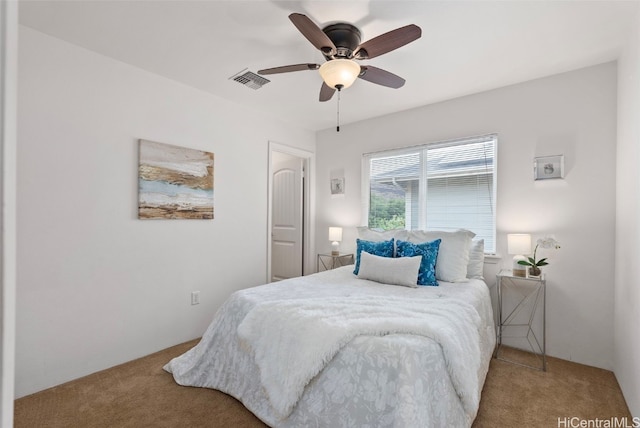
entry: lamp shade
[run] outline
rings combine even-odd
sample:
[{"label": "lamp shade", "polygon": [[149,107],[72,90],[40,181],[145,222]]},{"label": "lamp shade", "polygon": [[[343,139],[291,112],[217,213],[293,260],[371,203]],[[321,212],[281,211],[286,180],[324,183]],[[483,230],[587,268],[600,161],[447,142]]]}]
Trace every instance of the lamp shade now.
[{"label": "lamp shade", "polygon": [[507,234],[507,248],[508,254],[518,255],[531,254],[531,234],[519,234]]},{"label": "lamp shade", "polygon": [[339,242],[342,241],[342,228],[340,227],[329,227],[329,241],[335,242]]},{"label": "lamp shade", "polygon": [[342,89],[350,87],[359,75],[361,71],[361,67],[354,61],[347,59],[333,59],[322,64],[319,69],[319,72],[322,78],[327,85],[332,88],[338,88],[339,85],[341,90]]}]

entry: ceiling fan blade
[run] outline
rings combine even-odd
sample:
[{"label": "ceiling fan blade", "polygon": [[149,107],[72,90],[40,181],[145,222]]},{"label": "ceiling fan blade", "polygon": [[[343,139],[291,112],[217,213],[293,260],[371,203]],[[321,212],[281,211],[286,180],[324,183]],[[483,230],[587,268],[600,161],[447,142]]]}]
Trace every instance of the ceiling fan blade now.
[{"label": "ceiling fan blade", "polygon": [[324,102],[330,100],[334,94],[336,90],[335,88],[332,88],[325,83],[323,82],[320,92],[319,101]]},{"label": "ceiling fan blade", "polygon": [[320,65],[316,64],[306,63],[308,64],[299,64],[283,66],[266,69],[259,70],[257,74],[264,75],[275,74],[282,73],[300,71],[312,70],[316,70],[320,68]]},{"label": "ceiling fan blade", "polygon": [[330,56],[335,54],[337,50],[334,44],[328,36],[309,18],[305,15],[297,13],[293,13],[288,16],[289,18],[296,27],[314,46],[325,54]]},{"label": "ceiling fan blade", "polygon": [[375,67],[367,65],[368,66],[361,66],[361,73],[359,76],[359,78],[370,82],[376,84],[396,89],[402,87],[405,83],[405,79],[385,70]]},{"label": "ceiling fan blade", "polygon": [[383,34],[365,42],[359,46],[354,54],[355,59],[371,59],[401,47],[416,40],[421,37],[421,28],[413,24],[411,24]]}]

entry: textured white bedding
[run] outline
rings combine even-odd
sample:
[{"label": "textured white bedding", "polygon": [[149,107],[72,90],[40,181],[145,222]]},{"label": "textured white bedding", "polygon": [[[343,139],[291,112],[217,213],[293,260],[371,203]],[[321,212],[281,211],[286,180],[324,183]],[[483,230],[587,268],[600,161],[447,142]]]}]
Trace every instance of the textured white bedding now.
[{"label": "textured white bedding", "polygon": [[[315,426],[332,427],[389,426],[400,427],[417,427],[470,426],[477,412],[480,395],[495,342],[495,333],[488,287],[480,280],[453,284],[442,282],[439,287],[404,288],[357,279],[348,267],[235,292],[220,309],[198,345],[165,366],[179,384],[218,389],[239,399],[250,410],[270,426],[279,427]],[[268,328],[257,328],[273,310],[273,325],[282,324],[303,307],[312,312],[322,311],[316,304],[322,300],[333,303],[326,310],[325,324],[316,324],[296,341],[311,344],[314,352],[275,352],[266,360],[255,353],[269,354],[269,342],[282,344],[283,338],[269,337]],[[278,393],[277,378],[295,358],[279,366],[273,360],[298,355],[313,361],[315,352],[323,353],[330,349],[328,356],[318,356],[328,364],[316,375],[317,367],[310,371],[311,381],[298,393],[289,394],[284,400]],[[347,302],[361,302],[354,307],[368,328],[359,333],[349,328],[347,336],[340,336],[340,346],[335,349],[335,338],[317,332],[327,327],[327,319],[337,325],[349,321],[338,312],[347,308]],[[393,325],[369,321],[363,303],[380,306],[385,299],[389,304],[386,309],[369,315],[371,320],[409,312],[411,321],[403,324],[400,317],[394,317]],[[441,313],[447,306],[453,309],[451,325],[443,324]],[[418,318],[420,313],[438,312],[437,316],[421,326]],[[305,328],[300,322],[310,322],[305,316],[289,323],[295,331]],[[265,372],[270,372],[272,385],[262,383]],[[241,339],[237,328],[244,322]],[[423,311],[421,305],[437,308]]]}]

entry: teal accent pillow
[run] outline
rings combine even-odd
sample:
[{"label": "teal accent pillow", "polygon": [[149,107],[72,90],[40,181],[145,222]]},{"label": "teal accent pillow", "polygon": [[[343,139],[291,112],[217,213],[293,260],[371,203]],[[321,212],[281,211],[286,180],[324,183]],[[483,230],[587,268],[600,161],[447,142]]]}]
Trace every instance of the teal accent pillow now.
[{"label": "teal accent pillow", "polygon": [[410,242],[398,240],[397,243],[397,257],[411,257],[421,255],[422,257],[417,281],[418,285],[438,286],[435,268],[441,239],[437,239],[433,241],[415,244]]},{"label": "teal accent pillow", "polygon": [[393,257],[394,253],[394,240],[393,238],[387,241],[374,242],[357,239],[356,241],[357,245],[356,254],[355,268],[353,272],[356,275],[358,275],[361,255],[362,251],[378,256],[385,257]]}]

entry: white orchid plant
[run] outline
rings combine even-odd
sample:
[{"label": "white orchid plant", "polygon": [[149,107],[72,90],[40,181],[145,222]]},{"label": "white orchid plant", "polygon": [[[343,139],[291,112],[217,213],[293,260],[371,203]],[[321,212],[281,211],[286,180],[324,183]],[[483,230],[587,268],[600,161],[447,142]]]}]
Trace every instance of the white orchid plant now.
[{"label": "white orchid plant", "polygon": [[530,271],[532,275],[541,275],[540,267],[545,266],[549,264],[546,257],[536,261],[537,251],[539,247],[547,249],[560,249],[560,244],[555,238],[548,236],[544,238],[538,239],[534,250],[533,257],[528,257],[527,261],[523,260],[518,261],[518,264],[531,267]]}]

